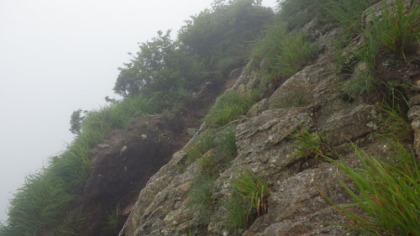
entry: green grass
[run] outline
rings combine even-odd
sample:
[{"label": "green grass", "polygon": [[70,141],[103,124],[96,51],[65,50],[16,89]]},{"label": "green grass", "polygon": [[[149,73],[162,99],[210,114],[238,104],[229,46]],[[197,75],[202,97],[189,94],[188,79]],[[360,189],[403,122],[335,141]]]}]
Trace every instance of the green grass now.
[{"label": "green grass", "polygon": [[277,64],[278,64],[278,56],[281,50],[281,46],[279,43],[284,37],[286,34],[286,29],[285,24],[278,22],[274,22],[272,26],[267,29],[265,33],[256,40],[252,49],[251,54],[252,61],[254,65],[252,67],[260,67],[261,72],[260,73],[263,79],[267,80],[271,80],[275,78],[280,74]]},{"label": "green grass", "polygon": [[280,11],[278,15],[278,21],[286,23],[287,27],[289,31],[303,27],[307,23],[312,19],[319,13],[318,4],[318,0],[285,0],[279,3]]},{"label": "green grass", "polygon": [[200,173],[201,175],[210,176],[214,176],[218,173],[217,164],[218,164],[215,158],[213,152],[212,154],[204,156],[197,160],[199,161]]},{"label": "green grass", "polygon": [[215,131],[212,129],[208,129],[204,131],[198,136],[187,146],[184,149],[187,154],[188,161],[186,162],[191,163],[198,159],[202,157],[202,155],[213,147],[214,147],[214,143]]},{"label": "green grass", "polygon": [[51,178],[46,174],[35,174],[28,177],[23,188],[19,189],[11,203],[11,207],[9,210],[9,226],[16,229],[23,235],[38,235],[44,230],[59,222],[65,213],[68,206],[73,198],[71,194],[65,191],[66,183],[59,179],[56,180]]},{"label": "green grass", "polygon": [[259,177],[253,173],[249,171],[244,171],[239,173],[239,176],[231,181],[232,194],[231,198],[227,204],[229,211],[228,222],[231,227],[239,229],[247,227],[255,218],[260,216],[266,213],[268,208],[266,200],[269,194],[268,184],[266,180]]},{"label": "green grass", "polygon": [[205,116],[204,120],[207,125],[211,127],[220,127],[236,119],[241,115],[245,114],[248,110],[256,101],[258,95],[253,92],[248,95],[242,95],[236,91],[230,90],[225,93],[217,99],[214,106],[210,109],[209,113]]},{"label": "green grass", "polygon": [[209,216],[215,203],[211,196],[212,196],[214,188],[214,184],[215,178],[205,173],[201,173],[194,179],[190,190],[189,195],[192,199],[188,206],[195,211],[200,211],[200,218],[208,221],[207,217]]},{"label": "green grass", "polygon": [[397,0],[394,4],[382,11],[382,17],[378,19],[374,17],[372,25],[368,25],[364,33],[367,42],[364,47],[360,49],[359,55],[360,59],[368,63],[371,68],[375,68],[377,58],[381,55],[393,55],[405,58],[406,53],[410,52],[414,48],[419,46],[420,34],[419,20],[420,14],[420,6],[419,1],[415,0],[411,6],[407,9],[404,7],[405,3],[403,0]]},{"label": "green grass", "polygon": [[411,141],[413,137],[413,132],[410,124],[406,115],[406,111],[398,105],[392,107],[384,103],[380,108],[386,114],[386,118],[384,120],[381,125],[381,130],[377,134],[378,137],[385,139],[396,138],[402,141]]},{"label": "green grass", "polygon": [[362,73],[358,74],[355,74],[348,83],[343,86],[342,87],[342,92],[346,94],[353,99],[356,99],[362,97],[366,94],[370,92],[375,91],[378,87],[378,83],[370,73]]},{"label": "green grass", "polygon": [[314,159],[321,157],[332,156],[331,150],[325,142],[325,138],[320,134],[316,132],[311,133],[305,127],[301,127],[296,130],[297,131],[293,134],[292,139],[295,143],[290,146],[295,150],[292,156],[305,158],[305,160],[316,158]]},{"label": "green grass", "polygon": [[214,154],[216,156],[216,160],[220,162],[221,161],[225,163],[230,161],[231,160],[237,155],[236,136],[236,132],[235,128],[229,127],[225,128],[224,128],[216,133],[215,139],[215,143]]},{"label": "green grass", "polygon": [[278,77],[290,77],[301,69],[313,59],[317,51],[316,49],[303,33],[287,33],[285,26],[280,23],[276,23],[268,29],[264,37],[260,38],[255,44],[252,53],[254,60],[258,63],[262,60],[261,69],[262,77],[268,79],[274,79]]},{"label": "green grass", "polygon": [[372,29],[374,35],[381,50],[403,56],[412,48],[414,42],[418,42],[420,38],[420,29],[419,25],[420,9],[420,5],[418,0],[414,0],[412,5],[411,5],[406,12],[405,1],[401,0],[397,0],[396,3],[391,6],[391,8],[383,11],[381,20],[375,19]]},{"label": "green grass", "polygon": [[280,76],[288,77],[294,74],[305,66],[314,56],[316,52],[315,48],[309,40],[307,40],[305,35],[301,33],[294,33],[292,34],[288,34],[279,42],[280,46],[280,52],[278,58],[278,65],[280,69]]},{"label": "green grass", "polygon": [[[357,226],[349,226],[350,228],[359,230],[366,235],[420,235],[420,163],[413,153],[398,142],[394,142],[395,150],[392,157],[392,162],[386,161],[369,155],[355,147],[357,157],[361,164],[361,168],[352,168],[341,162],[335,162],[340,169],[355,183],[356,190],[341,182],[346,191],[353,199],[356,203],[348,205],[335,205],[345,214],[357,222]],[[361,215],[352,213],[347,207],[359,206],[367,215]]]},{"label": "green grass", "polygon": [[86,219],[83,214],[82,211],[78,211],[77,213],[73,214],[68,214],[66,219],[64,223],[60,224],[55,231],[54,235],[61,236],[77,236],[83,229],[85,222]]},{"label": "green grass", "polygon": [[364,11],[371,5],[371,1],[367,0],[325,0],[323,1],[317,0],[320,5],[321,5],[320,10],[322,13],[322,18],[324,18],[324,21],[331,21],[338,22],[343,29],[346,37],[353,37],[357,34],[361,32],[362,28],[361,16]]},{"label": "green grass", "polygon": [[[44,231],[51,231],[66,230],[66,235],[73,235],[70,231],[76,229],[68,226],[68,220],[74,217],[68,208],[72,202],[76,201],[83,192],[85,182],[90,173],[89,159],[88,157],[89,151],[107,135],[112,129],[121,128],[126,128],[135,117],[143,116],[149,112],[158,112],[159,110],[151,101],[142,97],[131,97],[119,102],[114,103],[97,111],[92,111],[88,113],[82,123],[82,131],[61,155],[51,158],[48,166],[36,174],[30,175],[27,179],[23,187],[18,190],[10,204],[8,224],[0,229],[1,235],[38,235]],[[78,213],[77,219],[81,219],[84,217]]]},{"label": "green grass", "polygon": [[113,210],[107,214],[106,218],[105,227],[102,229],[106,232],[111,232],[115,234],[118,234],[118,232],[122,223],[122,220],[120,208],[120,207],[118,203],[117,205],[114,210]]},{"label": "green grass", "polygon": [[[216,204],[218,203],[211,198],[214,187],[214,182],[219,174],[237,154],[237,149],[235,141],[235,136],[236,134],[234,128],[226,127],[218,131],[210,131],[211,136],[204,135],[204,142],[195,143],[195,151],[202,150],[195,155],[198,156],[199,170],[192,184],[189,194],[192,200],[188,206],[195,211],[200,211],[200,219],[208,223],[208,217]],[[211,137],[211,141],[207,139]],[[205,156],[203,152],[207,152]]]}]

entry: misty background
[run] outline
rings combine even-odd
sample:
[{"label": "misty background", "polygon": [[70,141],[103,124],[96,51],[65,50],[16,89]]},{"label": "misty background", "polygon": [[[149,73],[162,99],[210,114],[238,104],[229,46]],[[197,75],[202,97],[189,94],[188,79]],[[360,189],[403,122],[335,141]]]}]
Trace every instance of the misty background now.
[{"label": "misty background", "polygon": [[[146,42],[156,36],[158,30],[172,29],[172,36],[176,37],[178,31],[190,17],[211,6],[212,0],[70,0],[0,0],[0,177],[0,222],[5,222],[7,218],[6,213],[9,203],[17,189],[22,186],[27,175],[35,173],[48,164],[49,158],[61,154],[72,141],[74,136],[70,133],[70,116],[73,111],[80,109],[86,110],[99,109],[106,105],[105,96],[115,97],[112,89],[119,72],[117,68],[130,60],[129,52],[138,52],[138,43]],[[277,5],[275,0],[263,0],[263,5],[273,7]]]}]

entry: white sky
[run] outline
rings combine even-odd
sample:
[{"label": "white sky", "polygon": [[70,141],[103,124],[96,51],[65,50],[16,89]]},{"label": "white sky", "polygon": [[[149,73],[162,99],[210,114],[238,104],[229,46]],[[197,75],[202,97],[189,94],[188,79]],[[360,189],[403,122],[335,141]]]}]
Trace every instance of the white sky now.
[{"label": "white sky", "polygon": [[[38,170],[48,163],[48,158],[63,152],[74,136],[68,131],[71,112],[80,108],[88,110],[97,109],[105,105],[104,96],[113,96],[112,89],[118,74],[117,68],[129,60],[128,52],[138,52],[138,42],[145,42],[156,36],[157,30],[173,29],[173,36],[189,17],[209,7],[214,0],[40,0],[0,0],[0,168],[0,221],[5,223],[8,204],[14,193],[24,182],[25,176]],[[263,0],[263,6],[276,6],[276,0]]]}]

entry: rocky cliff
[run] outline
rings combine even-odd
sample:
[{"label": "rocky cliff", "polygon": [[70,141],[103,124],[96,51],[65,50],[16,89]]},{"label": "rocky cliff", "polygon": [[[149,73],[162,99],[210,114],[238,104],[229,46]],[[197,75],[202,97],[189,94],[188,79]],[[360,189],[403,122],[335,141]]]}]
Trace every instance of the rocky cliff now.
[{"label": "rocky cliff", "polygon": [[0,227],[1,236],[34,235],[117,235],[121,236],[174,235],[419,235],[420,149],[420,0],[279,0],[280,11],[275,14],[256,0],[216,1],[211,7],[191,19],[179,32],[177,40],[172,40],[169,31],[140,46],[140,51],[120,71],[114,90],[125,98],[120,101],[109,100],[110,106],[71,120],[82,130],[63,154],[51,159],[49,167],[30,177],[11,202],[8,224]]},{"label": "rocky cliff", "polygon": [[[349,63],[346,68],[336,65],[337,51],[333,46],[344,30],[334,24],[319,24],[315,18],[303,27],[302,31],[310,37],[319,50],[316,57],[305,67],[290,77],[266,84],[260,77],[257,70],[252,68],[251,63],[235,78],[235,83],[227,90],[233,90],[241,94],[247,94],[263,85],[267,87],[264,94],[260,94],[260,100],[249,109],[248,113],[221,127],[217,127],[215,132],[228,129],[234,130],[236,149],[233,157],[221,161],[214,145],[197,158],[190,158],[191,146],[209,129],[216,129],[205,123],[185,146],[174,153],[168,163],[153,175],[141,191],[122,230],[119,235],[315,235],[338,235],[349,230],[341,224],[350,225],[355,223],[330,203],[341,204],[353,202],[338,180],[353,186],[351,182],[336,165],[321,157],[326,155],[354,167],[360,165],[353,148],[354,144],[367,153],[386,156],[390,145],[375,135],[382,130],[389,115],[379,104],[378,94],[353,97],[345,92],[352,80],[368,66],[354,57],[353,51],[367,40],[363,37],[356,37],[340,53]],[[418,85],[420,77],[420,54],[418,47],[403,58],[386,55],[380,58],[374,73],[376,78],[381,77],[385,82],[393,79],[404,82],[414,82],[406,97],[410,100],[409,114],[414,130],[414,148],[418,149]],[[248,215],[247,224],[234,228],[229,218],[231,207],[228,203],[235,193],[231,184],[247,172],[257,179],[265,179],[268,189],[257,205],[262,208]],[[325,148],[323,154],[296,155],[297,135],[298,131],[319,135]],[[198,181],[208,169],[212,172],[207,194],[209,202],[197,207],[196,186],[204,183]],[[367,22],[371,13],[379,15],[378,4],[366,10],[363,20]],[[410,134],[403,145],[411,146],[413,141]],[[356,235],[357,231],[350,231],[345,235]],[[361,211],[354,207],[353,212]]]}]

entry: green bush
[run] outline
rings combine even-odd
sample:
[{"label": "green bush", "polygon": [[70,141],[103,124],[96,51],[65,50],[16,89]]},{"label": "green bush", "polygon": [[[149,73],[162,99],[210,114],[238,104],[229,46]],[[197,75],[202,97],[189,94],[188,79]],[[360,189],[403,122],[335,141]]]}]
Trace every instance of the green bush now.
[{"label": "green bush", "polygon": [[[335,162],[340,169],[352,180],[356,186],[355,191],[342,181],[341,184],[354,200],[355,204],[336,206],[348,216],[357,222],[357,226],[348,226],[352,229],[357,229],[368,235],[420,235],[420,165],[419,161],[412,152],[404,147],[398,142],[393,141],[396,150],[393,154],[393,158],[394,162],[388,162],[378,158],[369,155],[355,147],[356,155],[362,166],[361,168],[352,168],[341,162]],[[346,209],[346,207],[359,206],[366,214],[355,214]]]}]

